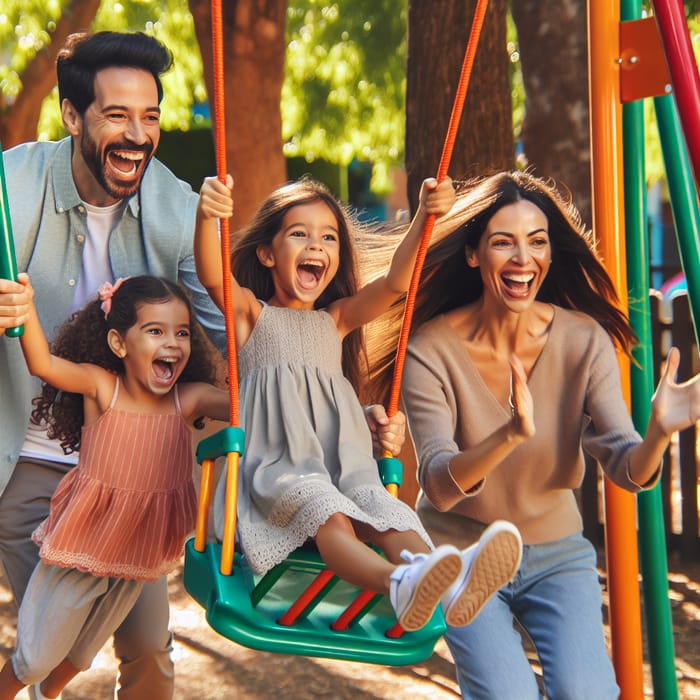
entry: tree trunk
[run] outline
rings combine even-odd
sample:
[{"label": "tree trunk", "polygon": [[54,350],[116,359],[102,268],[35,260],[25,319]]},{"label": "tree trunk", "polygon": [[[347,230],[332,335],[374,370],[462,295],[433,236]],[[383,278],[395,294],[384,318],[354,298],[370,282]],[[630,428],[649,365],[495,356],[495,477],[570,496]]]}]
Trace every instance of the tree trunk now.
[{"label": "tree trunk", "polygon": [[553,177],[564,192],[570,191],[585,223],[590,226],[592,218],[591,211],[590,152],[586,7],[586,0],[557,0],[553,3],[539,0],[512,0],[511,7],[517,30],[526,99],[522,138],[524,154],[534,173],[543,177]]},{"label": "tree trunk", "polygon": [[[280,104],[286,48],[285,35],[287,0],[273,0],[263,3],[246,0],[228,0],[223,3],[224,100],[227,168],[235,180],[235,209],[232,225],[233,231],[246,223],[271,190],[286,181],[286,164],[283,154]],[[211,15],[211,0],[188,0],[202,56],[211,111],[214,119],[214,98]]]},{"label": "tree trunk", "polygon": [[[437,172],[472,24],[476,0],[409,0],[408,23],[408,51],[406,113],[406,167],[408,179],[408,194],[411,210],[415,210],[420,185],[423,179]],[[455,179],[473,176],[497,169],[513,168],[512,110],[510,96],[509,64],[506,43],[506,0],[493,0],[489,4],[478,44],[467,96],[448,173]]]},{"label": "tree trunk", "polygon": [[0,104],[0,139],[3,149],[25,142],[35,140],[37,135],[37,127],[43,100],[56,84],[56,73],[55,64],[56,56],[68,35],[91,25],[102,0],[71,0],[64,9],[57,23],[49,45],[43,48],[27,66],[21,77],[22,81],[22,90],[11,105]]}]

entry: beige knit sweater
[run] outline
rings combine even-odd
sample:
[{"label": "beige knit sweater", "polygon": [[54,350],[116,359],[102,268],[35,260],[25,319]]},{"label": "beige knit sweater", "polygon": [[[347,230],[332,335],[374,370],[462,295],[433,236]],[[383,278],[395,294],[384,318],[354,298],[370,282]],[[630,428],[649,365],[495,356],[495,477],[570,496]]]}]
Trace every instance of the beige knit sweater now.
[{"label": "beige knit sweater", "polygon": [[463,547],[476,540],[485,525],[497,519],[508,519],[518,527],[527,545],[560,539],[581,530],[582,523],[574,492],[584,477],[583,449],[596,459],[612,482],[629,491],[637,492],[642,488],[628,477],[629,451],[642,440],[632,424],[621,390],[619,368],[612,341],[601,326],[585,314],[555,307],[549,337],[531,372],[528,385],[533,397],[536,435],[517,447],[467,495],[453,479],[448,466],[453,456],[465,447],[475,445],[511,418],[509,411],[493,397],[478,373],[459,337],[444,317],[437,317],[420,328],[410,341],[403,376],[402,397],[418,459],[421,490],[417,510],[436,544],[451,542]]}]

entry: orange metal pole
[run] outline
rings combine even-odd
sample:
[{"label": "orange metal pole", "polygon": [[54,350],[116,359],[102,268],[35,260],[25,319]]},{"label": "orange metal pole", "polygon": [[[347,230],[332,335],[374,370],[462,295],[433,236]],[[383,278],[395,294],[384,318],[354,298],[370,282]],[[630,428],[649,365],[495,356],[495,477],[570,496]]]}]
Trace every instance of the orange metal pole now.
[{"label": "orange metal pole", "polygon": [[[620,3],[607,0],[588,0],[589,71],[593,212],[593,227],[604,263],[615,284],[623,309],[627,310],[627,285],[625,264],[622,111],[620,96]],[[633,495],[617,487],[605,479],[606,562],[608,581],[613,660],[622,700],[638,700],[644,697],[642,640],[636,524],[636,501]],[[629,360],[620,353],[619,358],[623,389],[629,407],[630,401]]]}]

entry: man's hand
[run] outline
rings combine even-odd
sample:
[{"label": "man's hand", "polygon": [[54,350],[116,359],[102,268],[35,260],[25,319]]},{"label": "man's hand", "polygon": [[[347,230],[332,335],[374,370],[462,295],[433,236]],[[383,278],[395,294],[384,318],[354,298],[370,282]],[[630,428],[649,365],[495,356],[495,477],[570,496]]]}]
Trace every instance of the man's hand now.
[{"label": "man's hand", "polygon": [[29,276],[25,273],[19,273],[17,282],[6,279],[0,279],[0,335],[4,335],[6,329],[23,325],[28,318],[33,296],[33,290],[29,283]]}]

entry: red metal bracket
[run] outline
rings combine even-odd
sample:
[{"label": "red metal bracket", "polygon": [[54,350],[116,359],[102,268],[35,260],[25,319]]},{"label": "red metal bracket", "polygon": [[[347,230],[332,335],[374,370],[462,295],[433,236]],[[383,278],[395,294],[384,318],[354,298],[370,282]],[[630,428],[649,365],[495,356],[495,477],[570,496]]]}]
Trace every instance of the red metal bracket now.
[{"label": "red metal bracket", "polygon": [[620,22],[620,94],[622,103],[672,93],[672,86],[670,74],[655,18],[649,17],[638,20]]}]

